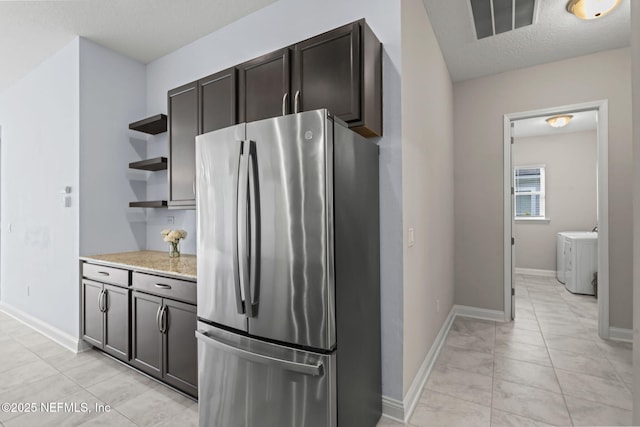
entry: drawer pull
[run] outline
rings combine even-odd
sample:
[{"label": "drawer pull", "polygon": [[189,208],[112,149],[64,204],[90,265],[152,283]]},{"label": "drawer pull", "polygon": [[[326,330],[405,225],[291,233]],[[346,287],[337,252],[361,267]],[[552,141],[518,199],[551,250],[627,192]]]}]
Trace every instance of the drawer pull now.
[{"label": "drawer pull", "polygon": [[156,283],[155,286],[156,288],[165,289],[171,289],[171,286],[166,284]]},{"label": "drawer pull", "polygon": [[98,271],[98,274],[105,276],[109,276],[110,274],[110,273],[103,271]]}]

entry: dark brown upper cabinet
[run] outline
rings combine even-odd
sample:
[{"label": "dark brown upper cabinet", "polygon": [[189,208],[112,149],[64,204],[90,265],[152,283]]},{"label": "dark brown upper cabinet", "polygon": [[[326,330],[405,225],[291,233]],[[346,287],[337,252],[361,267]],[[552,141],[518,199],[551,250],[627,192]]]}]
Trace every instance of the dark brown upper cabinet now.
[{"label": "dark brown upper cabinet", "polygon": [[199,80],[198,84],[199,100],[200,124],[199,134],[202,134],[230,126],[238,123],[236,102],[237,96],[237,80],[236,76],[237,72],[235,67],[222,71]]},{"label": "dark brown upper cabinet", "polygon": [[360,32],[358,23],[353,23],[328,32],[295,45],[294,56],[293,88],[294,98],[294,112],[307,111],[326,107],[331,112],[345,121],[352,121],[360,118],[360,72],[359,68],[360,60]]},{"label": "dark brown upper cabinet", "polygon": [[169,140],[169,163],[168,167],[169,193],[168,207],[173,208],[195,208],[195,138],[198,133],[199,127],[198,98],[198,82],[196,81],[172,90],[168,92]]},{"label": "dark brown upper cabinet", "polygon": [[200,134],[223,128],[237,123],[237,69],[233,67],[179,87],[168,92],[169,132],[170,143],[169,170],[169,198],[168,207],[176,209],[195,209],[195,137]]},{"label": "dark brown upper cabinet", "polygon": [[239,122],[249,122],[287,114],[291,111],[290,78],[290,49],[287,47],[244,63],[237,66],[239,78]]},{"label": "dark brown upper cabinet", "polygon": [[348,124],[351,129],[366,137],[382,136],[382,95],[381,44],[363,19],[335,29],[294,45],[294,53],[292,79],[293,112],[307,111],[321,108],[325,108]]},{"label": "dark brown upper cabinet", "polygon": [[[365,137],[382,136],[382,45],[363,19],[270,53],[172,90],[168,91],[169,171],[169,209],[195,209],[195,136],[243,122],[249,122],[298,112],[324,108],[348,124],[351,129]],[[134,203],[135,206],[152,207],[150,203]],[[153,205],[165,204],[161,201]]]}]

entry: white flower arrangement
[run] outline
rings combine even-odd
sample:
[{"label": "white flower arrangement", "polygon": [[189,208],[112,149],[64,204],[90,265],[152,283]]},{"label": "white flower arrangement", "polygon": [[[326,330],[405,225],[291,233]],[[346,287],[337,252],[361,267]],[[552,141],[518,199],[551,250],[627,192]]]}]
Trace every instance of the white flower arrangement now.
[{"label": "white flower arrangement", "polygon": [[171,243],[178,243],[181,239],[185,239],[187,235],[186,231],[181,229],[177,230],[164,229],[161,233],[163,237],[164,242]]}]

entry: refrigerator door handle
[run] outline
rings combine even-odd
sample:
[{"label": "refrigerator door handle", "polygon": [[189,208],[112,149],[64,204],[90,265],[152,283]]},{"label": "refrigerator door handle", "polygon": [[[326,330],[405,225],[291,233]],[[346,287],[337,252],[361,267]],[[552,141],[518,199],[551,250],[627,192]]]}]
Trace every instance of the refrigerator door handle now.
[{"label": "refrigerator door handle", "polygon": [[242,201],[240,194],[240,182],[242,175],[242,141],[236,141],[240,145],[240,149],[238,152],[238,172],[234,180],[233,196],[235,201],[233,205],[232,220],[232,239],[233,273],[234,287],[238,314],[245,314],[245,306],[243,292],[241,284],[240,271],[239,240],[240,242],[239,225],[239,220],[238,220],[240,208]]},{"label": "refrigerator door handle", "polygon": [[255,141],[248,141],[249,149],[249,162],[248,166],[249,184],[249,204],[250,208],[249,217],[249,240],[250,242],[248,276],[249,276],[248,288],[245,289],[245,294],[248,302],[248,306],[247,310],[249,317],[257,317],[259,295],[258,282],[260,275],[259,253],[260,245],[260,199],[258,173],[258,166],[257,151],[255,145]]},{"label": "refrigerator door handle", "polygon": [[207,344],[211,345],[219,349],[236,356],[254,362],[277,368],[311,376],[318,376],[323,375],[323,363],[319,362],[312,364],[308,364],[290,361],[244,350],[222,342],[208,335],[206,331],[200,330],[195,331],[196,338]]},{"label": "refrigerator door handle", "polygon": [[249,264],[248,241],[249,236],[248,211],[249,200],[248,199],[248,194],[249,154],[249,141],[243,141],[240,159],[238,184],[237,213],[236,217],[237,243],[238,272],[239,280],[239,289],[243,303],[243,313],[247,313],[250,318],[252,315],[250,305],[246,302],[251,300],[248,292],[249,280]]}]

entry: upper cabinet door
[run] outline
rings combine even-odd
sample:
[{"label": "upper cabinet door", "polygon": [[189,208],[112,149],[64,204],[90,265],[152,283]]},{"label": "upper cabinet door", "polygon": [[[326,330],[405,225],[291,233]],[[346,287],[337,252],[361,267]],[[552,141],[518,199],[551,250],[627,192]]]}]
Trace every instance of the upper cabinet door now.
[{"label": "upper cabinet door", "polygon": [[169,134],[170,141],[169,166],[169,207],[195,207],[195,138],[198,133],[199,126],[198,119],[198,99],[197,82],[193,82],[168,92]]},{"label": "upper cabinet door", "polygon": [[244,63],[237,66],[239,77],[239,122],[250,122],[287,114],[291,112],[290,75],[290,52],[288,47]]},{"label": "upper cabinet door", "polygon": [[361,116],[360,111],[361,106],[360,97],[361,92],[360,71],[360,24],[356,22],[328,32],[295,45],[293,81],[294,112],[307,111],[323,108],[347,122],[359,120]]},{"label": "upper cabinet door", "polygon": [[350,128],[365,137],[382,136],[382,51],[380,42],[364,20],[359,20],[294,45],[294,54],[292,78],[293,112],[307,111],[322,108],[326,108],[333,114],[348,124]]},{"label": "upper cabinet door", "polygon": [[237,109],[236,105],[237,89],[236,68],[234,67],[214,74],[199,80],[198,88],[199,94],[200,134],[209,132],[237,124]]}]

